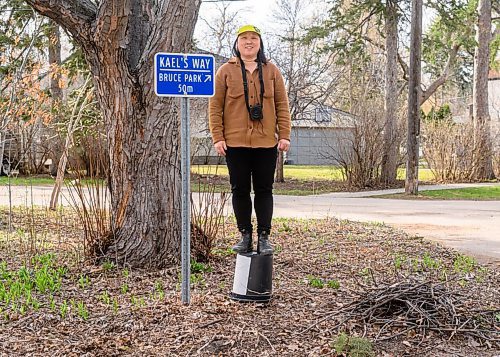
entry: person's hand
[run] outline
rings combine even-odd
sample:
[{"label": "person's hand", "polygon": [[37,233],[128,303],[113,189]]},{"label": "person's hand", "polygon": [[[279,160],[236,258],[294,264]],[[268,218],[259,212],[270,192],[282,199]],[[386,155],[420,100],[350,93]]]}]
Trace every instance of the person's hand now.
[{"label": "person's hand", "polygon": [[224,156],[226,156],[226,152],[227,148],[226,143],[223,139],[222,141],[219,141],[214,144],[215,149],[219,155]]},{"label": "person's hand", "polygon": [[290,141],[286,139],[280,139],[278,143],[278,150],[287,152],[290,146]]}]

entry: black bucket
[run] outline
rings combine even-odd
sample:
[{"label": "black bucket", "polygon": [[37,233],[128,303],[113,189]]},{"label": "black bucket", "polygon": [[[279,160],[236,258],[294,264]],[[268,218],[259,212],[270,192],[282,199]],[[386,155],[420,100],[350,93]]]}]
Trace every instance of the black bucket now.
[{"label": "black bucket", "polygon": [[233,286],[230,298],[236,301],[245,302],[269,302],[272,295],[273,256],[274,255],[261,255],[256,252],[237,254]]}]

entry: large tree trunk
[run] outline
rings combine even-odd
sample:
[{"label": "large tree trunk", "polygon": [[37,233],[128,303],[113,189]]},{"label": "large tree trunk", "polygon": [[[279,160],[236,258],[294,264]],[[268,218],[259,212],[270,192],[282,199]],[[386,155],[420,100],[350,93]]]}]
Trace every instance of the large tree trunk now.
[{"label": "large tree trunk", "polygon": [[151,1],[131,0],[121,2],[101,1],[98,9],[92,2],[85,0],[27,0],[38,11],[52,18],[69,31],[81,46],[92,71],[97,96],[103,115],[107,131],[110,160],[110,178],[113,240],[107,254],[119,263],[140,267],[163,267],[180,259],[181,220],[181,179],[179,115],[178,99],[156,97],[154,92],[153,71],[154,54],[158,52],[185,52],[190,48],[192,36],[201,0],[169,1],[153,5]]},{"label": "large tree trunk", "polygon": [[479,180],[490,179],[495,177],[492,164],[491,122],[489,114],[488,101],[489,48],[491,36],[491,0],[479,0],[478,5],[478,20],[476,28],[476,39],[477,45],[475,49],[474,62],[473,104],[474,142],[474,167],[473,174],[474,178]]},{"label": "large tree trunk", "polygon": [[381,180],[383,184],[388,185],[394,184],[396,180],[399,145],[397,130],[397,103],[398,99],[397,78],[397,61],[398,51],[397,47],[398,41],[398,22],[397,5],[394,0],[388,0],[386,8],[385,22],[386,44],[386,54],[387,58],[386,63],[385,88],[385,115],[384,136],[383,153],[381,165]]},{"label": "large tree trunk", "polygon": [[407,148],[406,178],[405,183],[405,193],[414,195],[418,194],[418,175],[419,153],[420,117],[421,76],[421,55],[422,33],[422,0],[412,0],[411,36],[410,45],[410,65],[409,72],[408,95]]}]

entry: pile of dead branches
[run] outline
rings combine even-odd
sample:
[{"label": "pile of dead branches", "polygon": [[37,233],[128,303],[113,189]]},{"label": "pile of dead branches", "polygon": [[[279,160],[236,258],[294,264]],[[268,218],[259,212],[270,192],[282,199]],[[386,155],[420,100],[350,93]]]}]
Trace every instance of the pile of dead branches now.
[{"label": "pile of dead branches", "polygon": [[[354,321],[375,326],[379,329],[374,341],[388,340],[401,335],[417,334],[423,338],[431,331],[449,336],[450,340],[455,335],[471,336],[481,344],[500,347],[500,310],[477,310],[467,306],[467,298],[452,290],[444,283],[435,283],[429,281],[406,281],[389,284],[379,284],[360,293],[356,293],[358,297],[349,304],[334,312],[329,313],[314,325],[334,316],[341,319],[335,327],[340,327],[348,321]],[[312,324],[308,329],[312,328]]]}]

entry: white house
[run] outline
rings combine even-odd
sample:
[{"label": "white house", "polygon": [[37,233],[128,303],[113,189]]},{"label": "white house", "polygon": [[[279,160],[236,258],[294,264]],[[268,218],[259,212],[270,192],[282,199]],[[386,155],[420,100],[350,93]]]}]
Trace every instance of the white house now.
[{"label": "white house", "polygon": [[338,163],[339,153],[346,149],[339,148],[345,141],[346,136],[351,137],[353,124],[354,115],[335,108],[327,106],[319,106],[303,113],[299,120],[292,121],[291,140],[290,150],[286,154],[286,163],[300,165],[333,165]]}]

